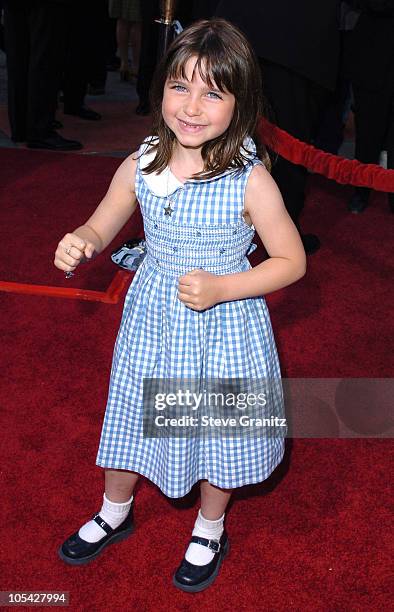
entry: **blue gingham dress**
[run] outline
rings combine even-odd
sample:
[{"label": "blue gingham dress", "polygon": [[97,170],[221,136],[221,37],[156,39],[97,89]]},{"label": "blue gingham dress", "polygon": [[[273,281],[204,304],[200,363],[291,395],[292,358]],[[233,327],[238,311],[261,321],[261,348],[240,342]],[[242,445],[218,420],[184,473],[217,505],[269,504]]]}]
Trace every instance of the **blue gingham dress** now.
[{"label": "blue gingham dress", "polygon": [[[143,174],[143,170],[152,158],[148,144],[143,142],[137,167],[135,187],[143,218],[147,253],[136,273],[126,296],[121,323],[114,350],[107,405],[96,462],[101,467],[134,471],[146,477],[158,486],[167,497],[176,498],[184,496],[198,480],[205,479],[217,487],[232,488],[265,480],[284,457],[284,437],[169,437],[149,438],[143,435],[143,377],[166,378],[196,378],[203,375],[218,378],[271,377],[280,378],[280,367],[269,315],[264,296],[220,303],[203,311],[194,311],[178,299],[178,278],[193,269],[200,268],[218,275],[246,271],[252,268],[247,257],[255,231],[243,219],[244,197],[247,180],[254,166],[263,162],[252,156],[239,176],[230,170],[213,179],[187,181],[183,184],[167,169],[160,174]],[[174,212],[169,216],[164,215],[164,207],[170,202]]]}]

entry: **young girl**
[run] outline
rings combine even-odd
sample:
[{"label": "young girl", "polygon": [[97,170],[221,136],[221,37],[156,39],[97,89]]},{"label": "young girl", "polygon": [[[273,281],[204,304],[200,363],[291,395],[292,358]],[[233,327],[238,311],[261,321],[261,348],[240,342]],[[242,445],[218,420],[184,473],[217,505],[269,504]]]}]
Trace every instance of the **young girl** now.
[{"label": "young girl", "polygon": [[[186,553],[175,574],[174,585],[188,592],[201,591],[212,583],[228,550],[228,537],[224,528],[225,510],[234,488],[265,480],[283,458],[284,436],[166,435],[147,436],[143,424],[152,412],[150,402],[143,403],[143,380],[238,379],[280,379],[280,368],[269,316],[263,295],[291,284],[305,274],[305,256],[300,237],[285,208],[282,198],[268,171],[269,159],[262,146],[263,164],[257,155],[253,139],[262,107],[259,66],[241,31],[222,19],[194,23],[173,42],[156,75],[152,95],[155,104],[153,136],[120,165],[102,202],[86,223],[60,240],[55,257],[55,266],[72,273],[81,261],[106,248],[131,216],[139,202],[143,216],[147,251],[126,296],[121,324],[114,351],[108,401],[96,463],[105,469],[105,490],[102,509],[63,544],[58,553],[65,562],[78,565],[96,558],[108,544],[125,538],[133,531],[133,492],[140,473],[159,486],[166,496],[176,498],[186,495],[196,482],[200,481],[201,505]],[[270,257],[252,269],[246,257],[256,229]],[[284,400],[280,390],[274,398],[278,408]]]}]

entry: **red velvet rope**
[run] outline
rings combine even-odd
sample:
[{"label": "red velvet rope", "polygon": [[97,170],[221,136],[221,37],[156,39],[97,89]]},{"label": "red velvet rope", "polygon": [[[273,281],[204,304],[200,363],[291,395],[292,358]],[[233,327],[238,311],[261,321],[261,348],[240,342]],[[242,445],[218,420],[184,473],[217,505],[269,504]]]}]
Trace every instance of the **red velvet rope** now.
[{"label": "red velvet rope", "polygon": [[319,150],[312,145],[304,143],[271,123],[266,119],[262,117],[260,127],[263,143],[287,160],[297,165],[301,165],[314,172],[320,174],[341,184],[349,184],[355,186],[368,187],[378,191],[394,192],[394,170],[387,170],[375,164],[363,164],[356,160],[351,160]]}]

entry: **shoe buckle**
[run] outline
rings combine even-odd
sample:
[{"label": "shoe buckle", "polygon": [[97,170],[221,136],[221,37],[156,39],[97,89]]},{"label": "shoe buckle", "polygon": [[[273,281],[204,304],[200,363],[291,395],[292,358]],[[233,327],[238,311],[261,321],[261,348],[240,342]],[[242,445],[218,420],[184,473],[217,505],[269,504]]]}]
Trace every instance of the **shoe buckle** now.
[{"label": "shoe buckle", "polygon": [[208,548],[212,550],[216,553],[220,551],[220,542],[219,542],[215,540],[209,540],[208,544]]}]

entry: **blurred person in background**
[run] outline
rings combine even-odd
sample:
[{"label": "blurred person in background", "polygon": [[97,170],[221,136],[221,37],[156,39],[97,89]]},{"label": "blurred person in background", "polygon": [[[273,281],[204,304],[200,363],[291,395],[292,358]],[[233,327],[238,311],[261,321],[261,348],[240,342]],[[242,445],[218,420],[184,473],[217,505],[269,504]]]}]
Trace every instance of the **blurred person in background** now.
[{"label": "blurred person in background", "polygon": [[105,90],[107,74],[107,59],[110,55],[111,34],[110,30],[111,26],[111,21],[108,11],[108,0],[97,0],[95,4],[95,8],[90,14],[91,24],[86,35],[90,38],[89,47],[88,76],[88,89],[87,93],[90,95],[101,95],[105,94]]},{"label": "blurred person in background", "polygon": [[139,99],[135,112],[140,115],[148,115],[150,112],[149,92],[154,72],[156,67],[158,55],[159,26],[155,21],[160,15],[160,5],[159,0],[140,0],[140,9],[142,22],[140,56],[140,60],[136,88]]},{"label": "blurred person in background", "polygon": [[80,142],[63,138],[54,128],[57,93],[61,79],[63,50],[63,30],[67,12],[67,0],[4,0],[4,21],[5,43],[7,59],[8,97],[8,113],[11,131],[11,137],[14,142],[27,142],[28,148],[35,148],[67,151],[82,149]]},{"label": "blurred person in background", "polygon": [[87,93],[89,76],[96,61],[101,64],[101,68],[106,74],[105,57],[105,26],[103,22],[104,15],[106,15],[107,5],[100,0],[85,0],[81,3],[76,0],[59,0],[67,2],[66,18],[64,23],[63,38],[63,76],[61,88],[63,92],[64,114],[76,116],[83,119],[96,121],[101,119],[101,115],[85,105],[85,97]]},{"label": "blurred person in background", "polygon": [[108,11],[108,0],[106,0],[107,6],[107,23],[105,39],[106,57],[106,65],[107,71],[115,72],[119,70],[120,64],[120,60],[117,54],[117,41],[116,37],[117,19],[111,18]]},{"label": "blurred person in background", "polygon": [[[242,29],[252,44],[260,60],[265,94],[273,113],[273,120],[281,128],[302,141],[310,143],[315,139],[324,108],[331,92],[336,88],[340,47],[339,24],[340,0],[326,0],[322,3],[315,0],[275,0],[242,0],[220,0],[215,15],[231,20]],[[300,232],[305,251],[310,254],[320,249],[320,240],[313,234],[303,234],[298,223],[304,205],[307,170],[279,156],[273,167],[272,175],[280,188],[287,210]]]},{"label": "blurred person in background", "polygon": [[[118,53],[120,60],[120,77],[122,81],[126,81],[137,78],[140,58],[141,36],[141,21],[140,0],[109,0],[109,14],[111,18],[117,19],[116,33],[118,49]],[[131,69],[129,66],[129,45],[131,48]]]},{"label": "blurred person in background", "polygon": [[4,20],[3,14],[4,0],[0,0],[0,49],[5,52],[4,39],[4,25],[3,18]]},{"label": "blurred person in background", "polygon": [[[347,50],[346,62],[348,75],[351,80],[353,89],[356,136],[355,158],[361,162],[378,164],[382,149],[387,150],[387,169],[394,169],[394,0],[358,0],[353,4],[362,11],[353,32]],[[363,212],[368,205],[371,190],[367,188],[357,187],[348,205],[350,211],[355,214]],[[394,194],[390,193],[389,198],[390,210],[394,213]]]},{"label": "blurred person in background", "polygon": [[328,97],[327,104],[323,110],[322,120],[319,126],[318,133],[314,143],[316,147],[332,154],[337,154],[343,142],[345,127],[351,111],[352,103],[352,95],[351,82],[346,73],[346,67],[345,60],[347,48],[351,39],[351,34],[357,22],[360,12],[353,7],[350,0],[346,2],[341,2],[340,23],[340,52],[338,76],[336,88]]}]

